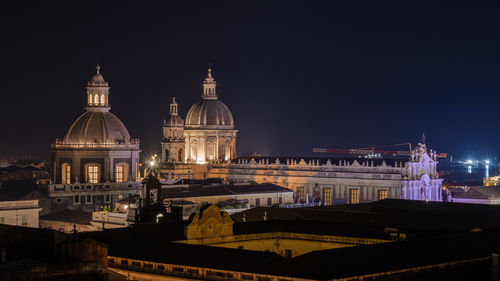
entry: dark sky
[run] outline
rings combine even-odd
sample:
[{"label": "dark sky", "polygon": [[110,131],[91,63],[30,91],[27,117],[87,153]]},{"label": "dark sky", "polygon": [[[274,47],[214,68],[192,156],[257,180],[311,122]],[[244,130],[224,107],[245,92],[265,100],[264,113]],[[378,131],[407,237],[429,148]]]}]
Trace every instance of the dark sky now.
[{"label": "dark sky", "polygon": [[315,147],[350,148],[418,141],[423,131],[427,136],[427,142],[432,148],[461,157],[488,157],[500,153],[499,105],[500,101],[500,6],[498,1],[437,2],[403,1],[392,2],[374,1],[150,1],[63,1],[42,1],[34,2],[0,3],[0,79],[1,87],[0,116],[2,127],[0,137],[0,157],[36,156],[46,158],[50,142],[63,136],[71,124],[83,111],[85,103],[85,85],[92,76],[98,58],[105,79],[110,83],[112,112],[124,122],[132,136],[140,138],[145,155],[160,151],[162,121],[168,114],[168,106],[173,94],[177,97],[183,118],[191,105],[199,99],[208,63],[213,64],[219,97],[232,110],[238,130],[238,155],[256,152],[268,155],[306,155]]}]

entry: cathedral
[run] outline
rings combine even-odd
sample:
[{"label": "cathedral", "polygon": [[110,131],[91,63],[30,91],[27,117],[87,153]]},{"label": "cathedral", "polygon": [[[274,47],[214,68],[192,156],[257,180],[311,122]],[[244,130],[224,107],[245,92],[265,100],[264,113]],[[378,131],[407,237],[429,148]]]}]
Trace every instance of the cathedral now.
[{"label": "cathedral", "polygon": [[62,208],[76,209],[87,211],[96,211],[106,207],[113,207],[115,202],[139,191],[138,170],[140,147],[140,140],[131,138],[127,128],[115,115],[110,112],[109,93],[110,88],[100,72],[101,67],[97,66],[96,71],[86,88],[86,98],[87,102],[84,112],[73,123],[62,140],[58,139],[51,146],[50,152],[52,172],[52,183],[49,187],[49,196]]},{"label": "cathedral", "polygon": [[163,130],[164,138],[162,142],[162,162],[165,164],[200,164],[229,162],[236,157],[236,131],[232,114],[228,107],[219,99],[216,90],[216,83],[212,75],[212,71],[209,67],[208,74],[203,83],[203,90],[200,101],[191,106],[187,114],[185,122],[179,115],[178,110],[178,105],[174,97],[170,106],[170,116],[164,121]]},{"label": "cathedral", "polygon": [[272,183],[294,190],[294,203],[319,203],[324,205],[339,204],[353,204],[390,198],[438,201],[442,201],[442,181],[436,171],[437,162],[436,153],[426,148],[424,140],[413,150],[410,159],[392,159],[320,158],[294,157],[285,158],[269,157],[236,157],[236,131],[232,114],[228,107],[218,99],[215,81],[210,68],[203,84],[203,90],[200,101],[191,106],[184,121],[179,115],[177,102],[174,97],[170,105],[170,115],[164,122],[163,129],[161,178],[170,182],[186,178],[197,179],[220,178],[229,183]]}]

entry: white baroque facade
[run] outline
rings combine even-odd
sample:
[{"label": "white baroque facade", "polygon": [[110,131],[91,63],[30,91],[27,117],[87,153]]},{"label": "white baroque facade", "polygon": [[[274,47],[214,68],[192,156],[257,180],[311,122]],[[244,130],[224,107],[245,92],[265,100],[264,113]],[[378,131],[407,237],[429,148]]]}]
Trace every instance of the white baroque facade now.
[{"label": "white baroque facade", "polygon": [[369,202],[388,198],[399,199],[441,201],[442,179],[438,178],[436,171],[437,160],[435,152],[427,152],[425,145],[419,144],[409,160],[403,159],[340,159],[310,158],[242,157],[234,160],[230,163],[216,163],[204,165],[195,165],[185,164],[176,166],[174,170],[165,170],[163,174],[170,173],[179,174],[184,178],[204,179],[209,178],[221,178],[228,182],[239,183],[251,182],[262,183],[272,183],[292,189],[295,193],[294,198],[295,203],[320,203],[325,205]]},{"label": "white baroque facade", "polygon": [[410,161],[406,163],[406,174],[405,178],[402,182],[401,193],[400,199],[437,201],[442,201],[442,183],[443,179],[438,178],[437,170],[436,152],[431,150],[428,152],[425,145],[419,143],[416,149],[412,151]]}]

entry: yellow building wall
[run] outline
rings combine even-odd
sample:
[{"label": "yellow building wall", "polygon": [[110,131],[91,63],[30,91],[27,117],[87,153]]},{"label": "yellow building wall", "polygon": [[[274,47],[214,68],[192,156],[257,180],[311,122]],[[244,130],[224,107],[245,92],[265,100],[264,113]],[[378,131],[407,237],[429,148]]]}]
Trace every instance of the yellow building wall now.
[{"label": "yellow building wall", "polygon": [[330,242],[313,241],[294,239],[286,239],[276,238],[274,239],[265,239],[241,241],[227,243],[213,244],[209,246],[229,248],[240,248],[248,250],[264,251],[268,251],[276,253],[284,257],[286,256],[286,250],[291,250],[291,257],[293,257],[308,253],[312,251],[357,246],[352,244],[346,244]]}]

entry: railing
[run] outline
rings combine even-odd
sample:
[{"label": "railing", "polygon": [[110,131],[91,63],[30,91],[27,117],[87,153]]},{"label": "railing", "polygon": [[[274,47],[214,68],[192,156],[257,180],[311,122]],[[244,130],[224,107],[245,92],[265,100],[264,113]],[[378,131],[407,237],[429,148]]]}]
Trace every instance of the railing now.
[{"label": "railing", "polygon": [[130,181],[130,182],[121,183],[109,182],[93,184],[89,183],[62,184],[53,184],[49,185],[49,192],[57,192],[74,191],[78,191],[82,192],[87,191],[101,191],[117,190],[136,189],[140,188],[140,184],[138,182],[134,182]]},{"label": "railing", "polygon": [[51,144],[51,148],[139,148],[140,143],[139,139],[122,140],[110,141],[103,143],[65,143],[63,140],[57,139],[55,143]]},{"label": "railing", "polygon": [[34,208],[38,208],[38,200],[23,200],[19,201],[6,201],[0,202],[0,209],[21,209]]},{"label": "railing", "polygon": [[233,271],[218,269],[198,267],[179,265],[159,263],[148,261],[137,260],[111,256],[108,256],[108,267],[114,269],[130,270],[131,281],[133,279],[134,271],[137,272],[160,275],[173,276],[184,278],[190,278],[200,280],[205,280],[224,281],[235,280],[274,281],[303,281],[308,279],[295,278],[282,276]]}]

